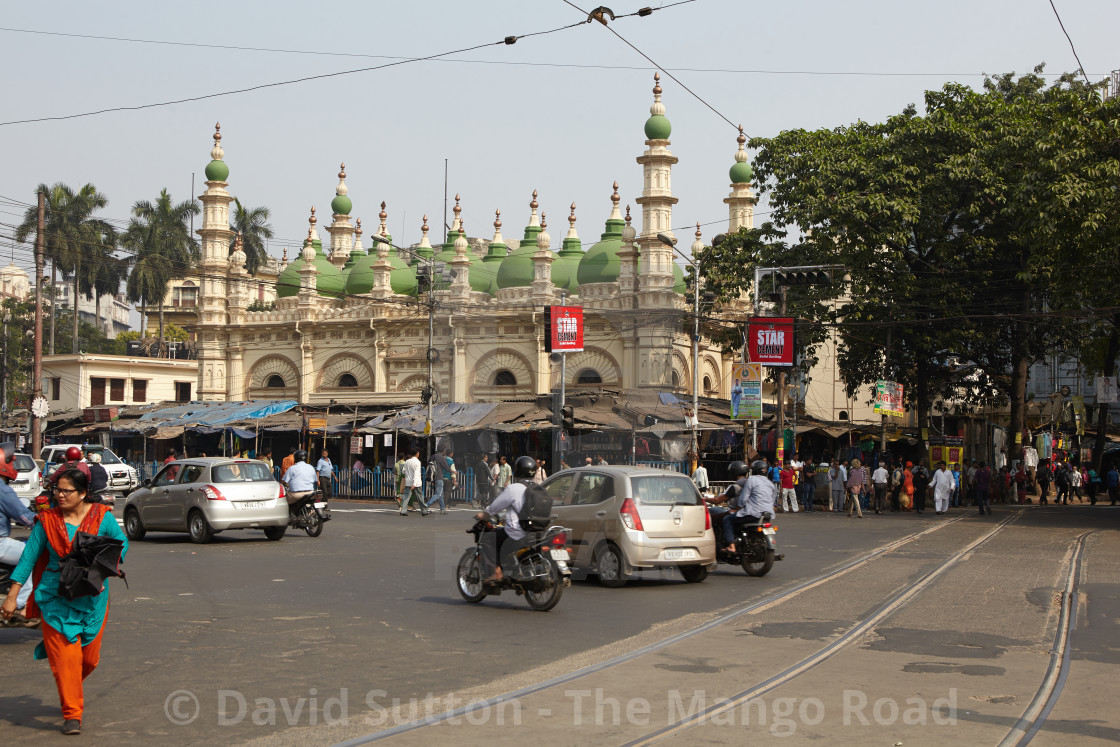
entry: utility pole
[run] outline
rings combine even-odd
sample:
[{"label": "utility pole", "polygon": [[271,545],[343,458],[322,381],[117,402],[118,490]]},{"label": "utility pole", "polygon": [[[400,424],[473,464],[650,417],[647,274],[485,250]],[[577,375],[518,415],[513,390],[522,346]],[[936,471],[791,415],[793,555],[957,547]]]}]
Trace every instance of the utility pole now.
[{"label": "utility pole", "polygon": [[[892,327],[888,325],[887,332],[887,339],[885,352],[883,376],[885,380],[889,380],[890,372],[890,368],[889,364],[891,351],[892,335]],[[881,417],[881,426],[880,453],[887,453],[887,424],[888,416],[884,412]]]},{"label": "utility pole", "polygon": [[42,446],[42,419],[35,414],[37,400],[42,399],[42,335],[43,331],[42,308],[42,299],[45,220],[45,194],[38,192],[38,209],[37,232],[35,248],[36,296],[34,331],[33,376],[31,432],[31,453],[33,458],[39,458]]},{"label": "utility pole", "polygon": [[698,434],[697,435],[698,419],[699,353],[700,296],[699,289],[699,262],[693,262],[694,305],[694,331],[692,341],[692,413],[691,442],[692,460],[690,474],[695,472],[699,465]]},{"label": "utility pole", "polygon": [[429,262],[427,270],[428,276],[428,346],[426,355],[427,361],[427,388],[426,397],[427,409],[426,430],[428,450],[428,460],[430,461],[434,451],[434,439],[432,433],[432,420],[433,408],[432,401],[434,393],[433,370],[433,357],[434,353],[433,342],[434,333],[435,291],[434,263]]},{"label": "utility pole", "polygon": [[[778,375],[777,390],[777,426],[776,459],[778,466],[784,466],[784,408],[786,393],[786,375],[785,368],[780,368]],[[780,302],[779,316],[784,317],[786,313],[787,287],[783,285],[779,287]]]}]

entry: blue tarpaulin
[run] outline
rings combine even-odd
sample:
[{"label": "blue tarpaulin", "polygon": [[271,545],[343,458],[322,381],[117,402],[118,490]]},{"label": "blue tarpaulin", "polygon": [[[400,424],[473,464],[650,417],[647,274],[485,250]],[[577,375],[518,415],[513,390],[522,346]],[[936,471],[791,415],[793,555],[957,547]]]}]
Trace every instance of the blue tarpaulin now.
[{"label": "blue tarpaulin", "polygon": [[[494,403],[445,403],[432,406],[432,432],[436,434],[468,430],[477,427],[485,427],[484,423],[498,406]],[[365,423],[360,429],[382,432],[391,431],[395,429],[414,434],[423,434],[427,412],[426,406],[418,405],[396,414],[380,415]]]},{"label": "blue tarpaulin", "polygon": [[179,427],[188,428],[213,428],[236,422],[262,419],[285,412],[297,406],[299,402],[292,400],[262,400],[258,401],[226,402],[191,402],[169,407],[163,407],[143,415],[129,428],[120,428],[120,430],[146,431],[157,428]]}]

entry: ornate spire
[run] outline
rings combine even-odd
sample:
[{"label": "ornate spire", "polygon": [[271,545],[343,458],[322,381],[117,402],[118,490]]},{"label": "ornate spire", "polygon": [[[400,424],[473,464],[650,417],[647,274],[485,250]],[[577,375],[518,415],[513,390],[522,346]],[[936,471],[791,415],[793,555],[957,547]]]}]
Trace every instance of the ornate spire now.
[{"label": "ornate spire", "polygon": [[623,229],[623,240],[625,243],[630,244],[635,240],[637,233],[631,224],[631,210],[630,205],[627,204],[625,216],[625,226]]},{"label": "ornate spire", "polygon": [[612,202],[612,211],[608,219],[620,221],[623,219],[619,209],[620,197],[618,193],[619,187],[618,183],[616,180],[613,184],[613,193],[610,198]]},{"label": "ornate spire", "polygon": [[465,228],[461,219],[457,218],[456,219],[459,225],[459,232],[453,243],[454,252],[458,256],[466,256],[469,245],[466,236]]},{"label": "ornate spire", "polygon": [[229,174],[229,169],[228,165],[224,163],[224,151],[221,145],[220,123],[216,123],[213,138],[214,144],[210,153],[212,160],[206,166],[204,173],[208,182],[223,182],[227,181]]},{"label": "ornate spire", "polygon": [[348,189],[345,183],[346,174],[345,169],[345,164],[344,162],[340,164],[340,170],[338,177],[340,181],[336,189],[336,195],[347,195]]},{"label": "ornate spire", "polygon": [[356,225],[355,232],[356,238],[360,243],[360,238],[363,233],[361,226],[361,218],[356,218]]},{"label": "ornate spire", "polygon": [[428,235],[429,231],[428,220],[426,213],[423,217],[422,229],[422,237],[420,242],[418,248],[425,248],[430,250],[432,248],[430,242]]},{"label": "ornate spire", "polygon": [[541,231],[537,238],[538,247],[542,249],[549,249],[551,244],[551,236],[546,232],[547,224],[545,215],[542,211],[541,218]]},{"label": "ornate spire", "polygon": [[571,239],[575,238],[578,239],[578,235],[575,226],[577,220],[576,215],[576,204],[573,202],[570,207],[570,213],[568,220],[570,225],[566,239]]},{"label": "ornate spire", "polygon": [[362,246],[362,242],[361,238],[363,233],[361,226],[361,218],[356,218],[356,226],[354,230],[354,243],[351,251],[351,255],[356,252],[364,254],[364,250]]},{"label": "ornate spire", "polygon": [[451,231],[460,231],[461,220],[460,216],[462,209],[460,206],[460,196],[457,192],[455,196],[455,205],[453,209],[454,216],[451,228]]},{"label": "ornate spire", "polygon": [[281,261],[279,265],[279,271],[282,272],[286,269],[289,263],[288,261],[287,248],[288,247],[284,247],[282,251],[282,257]]},{"label": "ornate spire", "polygon": [[500,219],[500,209],[495,209],[495,219],[493,223],[494,229],[494,235],[490,244],[504,244],[504,239],[501,234],[501,230],[502,223]]},{"label": "ornate spire", "polygon": [[380,205],[381,210],[378,215],[380,223],[377,236],[387,236],[387,227],[386,223],[387,217],[386,206],[387,202],[382,201]]},{"label": "ornate spire", "polygon": [[660,78],[659,74],[655,73],[655,85],[653,89],[654,100],[650,108],[651,115],[645,124],[644,130],[648,140],[668,140],[671,133],[671,124],[665,116],[665,107],[661,100],[662,89],[659,82]]},{"label": "ornate spire", "polygon": [[224,160],[224,151],[221,146],[220,122],[215,123],[215,132],[213,136],[214,144],[210,154],[213,160]]},{"label": "ornate spire", "polygon": [[[313,243],[317,238],[316,230],[314,226],[315,218],[313,213],[310,220],[311,225],[309,227],[307,240],[302,251],[302,257],[305,263],[313,263],[315,259],[316,253]],[[314,207],[311,212],[314,213]]]},{"label": "ornate spire", "polygon": [[340,171],[338,175],[339,183],[336,189],[336,194],[331,203],[331,207],[333,215],[348,215],[352,209],[352,201],[348,196],[348,188],[345,182],[346,173],[344,162],[340,166]]},{"label": "ornate spire", "polygon": [[308,238],[308,242],[318,241],[319,237],[316,226],[317,222],[316,209],[313,205],[310,210]]},{"label": "ornate spire", "polygon": [[740,125],[737,139],[738,149],[735,155],[735,159],[736,163],[730,169],[729,174],[732,184],[749,184],[753,179],[753,171],[748,162],[748,155],[745,149],[746,138],[744,134],[742,126]]},{"label": "ornate spire", "polygon": [[539,205],[537,201],[538,191],[534,189],[532,196],[532,201],[530,202],[531,214],[529,225],[534,227],[539,226],[539,220],[537,212]]},{"label": "ornate spire", "polygon": [[660,75],[656,71],[654,76],[655,84],[653,88],[654,102],[651,106],[650,111],[651,115],[665,115],[665,108],[661,100],[662,89],[659,82],[660,80]]},{"label": "ornate spire", "polygon": [[694,258],[703,251],[704,247],[701,237],[700,222],[696,223],[695,240],[690,249],[691,253]]}]

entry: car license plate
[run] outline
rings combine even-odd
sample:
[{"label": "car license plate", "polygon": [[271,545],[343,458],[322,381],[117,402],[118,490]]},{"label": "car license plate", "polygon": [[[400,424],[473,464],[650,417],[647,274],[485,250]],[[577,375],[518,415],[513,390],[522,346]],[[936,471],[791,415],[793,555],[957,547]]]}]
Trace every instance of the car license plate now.
[{"label": "car license plate", "polygon": [[315,508],[324,508],[328,505],[327,504],[326,502],[317,502],[313,504]]},{"label": "car license plate", "polygon": [[669,549],[664,551],[662,557],[666,560],[685,560],[694,559],[698,556],[695,551],[691,549]]},{"label": "car license plate", "polygon": [[551,552],[551,559],[558,561],[567,561],[570,559],[569,552],[565,549],[552,549]]},{"label": "car license plate", "polygon": [[772,535],[776,534],[775,530],[771,528],[762,528],[762,533],[766,535]]},{"label": "car license plate", "polygon": [[246,509],[261,508],[265,507],[265,501],[248,501],[246,502],[240,502],[236,504],[239,508]]},{"label": "car license plate", "polygon": [[28,485],[29,481],[27,479],[23,479],[21,480],[17,479],[11,484],[18,486],[24,486]]}]

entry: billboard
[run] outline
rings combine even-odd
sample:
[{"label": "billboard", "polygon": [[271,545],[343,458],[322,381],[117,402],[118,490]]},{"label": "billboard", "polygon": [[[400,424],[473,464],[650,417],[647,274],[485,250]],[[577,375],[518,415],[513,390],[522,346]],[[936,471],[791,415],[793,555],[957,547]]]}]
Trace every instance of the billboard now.
[{"label": "billboard", "polygon": [[738,420],[760,421],[762,417],[762,365],[754,363],[738,363],[732,365],[732,384],[730,396],[730,418]]},{"label": "billboard", "polygon": [[876,392],[874,408],[874,414],[903,417],[903,386],[899,383],[881,380],[876,382]]},{"label": "billboard", "polygon": [[785,317],[758,317],[748,320],[747,345],[749,362],[772,366],[792,366],[794,361],[794,319]]},{"label": "billboard", "polygon": [[546,311],[546,322],[547,326],[546,347],[546,352],[582,352],[584,348],[584,329],[583,308],[576,306],[547,306]]}]

